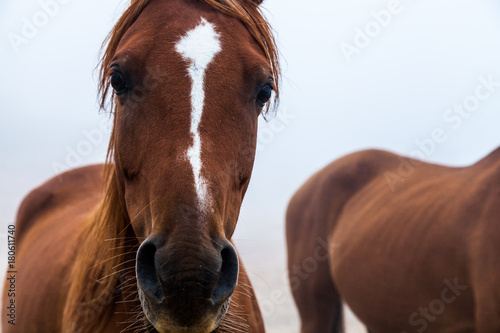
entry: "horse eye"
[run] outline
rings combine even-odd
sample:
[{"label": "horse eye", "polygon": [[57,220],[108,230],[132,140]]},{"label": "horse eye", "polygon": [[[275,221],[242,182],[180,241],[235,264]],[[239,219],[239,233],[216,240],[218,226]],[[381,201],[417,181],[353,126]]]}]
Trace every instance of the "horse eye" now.
[{"label": "horse eye", "polygon": [[111,85],[113,88],[116,94],[119,95],[126,91],[127,89],[127,84],[121,72],[115,70],[111,75],[110,80]]},{"label": "horse eye", "polygon": [[263,87],[258,94],[257,93],[256,99],[259,105],[263,107],[271,98],[273,89],[270,85],[267,85]]}]

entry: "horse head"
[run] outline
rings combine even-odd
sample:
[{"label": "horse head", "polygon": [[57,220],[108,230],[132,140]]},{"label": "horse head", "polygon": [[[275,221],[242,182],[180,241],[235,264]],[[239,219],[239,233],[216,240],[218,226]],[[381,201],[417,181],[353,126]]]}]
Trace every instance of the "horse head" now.
[{"label": "horse head", "polygon": [[103,95],[113,93],[114,124],[110,150],[115,167],[116,179],[121,192],[124,211],[137,238],[144,240],[137,251],[136,274],[140,301],[147,319],[158,332],[211,332],[217,329],[226,312],[238,278],[238,256],[230,240],[237,222],[241,204],[250,180],[255,155],[258,117],[267,109],[277,86],[278,66],[272,36],[256,2],[248,0],[205,1],[183,0],[136,0],[112,31],[101,69]]}]

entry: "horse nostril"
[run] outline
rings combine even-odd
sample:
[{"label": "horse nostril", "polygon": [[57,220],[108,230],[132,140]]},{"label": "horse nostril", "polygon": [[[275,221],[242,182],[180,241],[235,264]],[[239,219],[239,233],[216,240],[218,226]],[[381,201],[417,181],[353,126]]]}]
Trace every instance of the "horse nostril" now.
[{"label": "horse nostril", "polygon": [[164,297],[156,272],[155,261],[155,256],[157,249],[155,245],[151,239],[148,239],[142,243],[137,253],[136,268],[136,272],[138,283],[140,287],[148,297],[159,303],[161,302]]},{"label": "horse nostril", "polygon": [[219,305],[225,302],[231,296],[235,289],[237,284],[239,269],[239,262],[238,257],[236,251],[230,242],[226,241],[226,245],[224,247],[221,252],[222,264],[218,280],[212,295],[212,304]]}]

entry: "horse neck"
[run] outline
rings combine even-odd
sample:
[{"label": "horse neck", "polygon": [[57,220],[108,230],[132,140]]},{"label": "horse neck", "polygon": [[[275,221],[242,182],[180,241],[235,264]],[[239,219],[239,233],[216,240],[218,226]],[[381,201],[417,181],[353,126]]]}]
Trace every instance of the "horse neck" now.
[{"label": "horse neck", "polygon": [[492,171],[500,176],[500,147],[499,147],[493,151],[484,158],[479,161],[475,164],[474,163],[473,167],[476,167],[484,169],[491,169]]}]

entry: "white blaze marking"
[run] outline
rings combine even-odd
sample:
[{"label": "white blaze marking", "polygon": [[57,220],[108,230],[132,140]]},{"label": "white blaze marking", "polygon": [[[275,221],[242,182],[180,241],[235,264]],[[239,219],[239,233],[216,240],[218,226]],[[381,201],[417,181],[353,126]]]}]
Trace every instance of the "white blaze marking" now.
[{"label": "white blaze marking", "polygon": [[202,163],[201,158],[201,139],[199,131],[199,127],[203,112],[205,95],[204,86],[205,73],[209,65],[220,51],[221,47],[219,36],[213,25],[202,18],[201,23],[192,30],[187,33],[176,45],[176,50],[189,64],[188,73],[192,81],[191,98],[192,113],[191,114],[191,126],[190,130],[193,138],[193,145],[187,150],[187,156],[192,166],[194,177],[195,188],[197,193],[200,209],[205,208],[208,194],[206,181],[201,174]]}]

